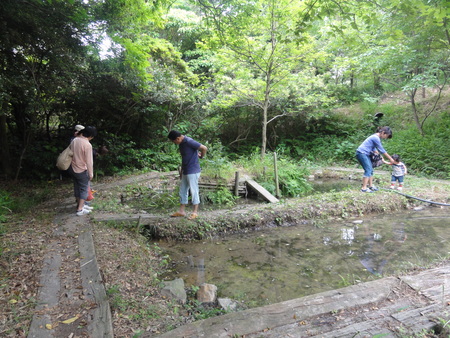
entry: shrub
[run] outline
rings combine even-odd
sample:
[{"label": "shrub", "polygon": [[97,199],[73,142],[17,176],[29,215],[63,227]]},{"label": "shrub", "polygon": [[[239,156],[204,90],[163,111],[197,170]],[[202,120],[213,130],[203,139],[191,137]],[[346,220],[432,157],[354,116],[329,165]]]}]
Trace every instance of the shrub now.
[{"label": "shrub", "polygon": [[[11,211],[10,207],[11,203],[11,201],[10,196],[8,192],[3,190],[0,190],[0,223],[4,223],[7,219],[6,215],[10,213]],[[1,231],[4,230],[1,226],[0,228],[0,236],[3,232]]]},{"label": "shrub", "polygon": [[[312,188],[307,179],[309,172],[309,162],[305,160],[298,163],[280,153],[277,163],[279,188],[283,196],[295,197],[303,195],[311,190]],[[238,165],[242,167],[252,176],[265,188],[274,195],[276,188],[274,182],[274,168],[273,157],[268,154],[261,161],[259,149],[257,149],[251,156],[242,158],[237,161]]]},{"label": "shrub", "polygon": [[136,144],[132,141],[130,137],[121,136],[105,133],[104,138],[104,144],[109,150],[108,154],[104,155],[98,157],[95,164],[95,172],[106,175],[110,175],[116,173],[140,170],[148,170],[167,171],[176,170],[180,162],[180,157],[178,152],[178,148],[167,142],[159,141],[146,148],[136,148]]},{"label": "shrub", "polygon": [[234,179],[236,169],[233,164],[229,159],[226,154],[225,149],[220,142],[215,142],[215,143],[207,145],[208,149],[207,155],[205,159],[201,161],[202,172],[202,176],[210,177],[216,179],[221,179],[226,182]]},{"label": "shrub", "polygon": [[235,200],[239,198],[238,196],[234,196],[230,190],[224,187],[212,191],[208,191],[206,194],[206,199],[212,203],[213,204],[223,205],[228,206],[232,206],[235,204]]},{"label": "shrub", "polygon": [[424,129],[425,135],[421,136],[418,132],[416,127],[412,125],[406,129],[398,131],[393,139],[389,140],[386,147],[389,154],[398,153],[408,169],[411,174],[422,174],[442,178],[450,178],[450,149],[448,146],[450,143],[450,138],[448,131],[450,127],[450,119],[447,113],[441,116],[429,120]]}]

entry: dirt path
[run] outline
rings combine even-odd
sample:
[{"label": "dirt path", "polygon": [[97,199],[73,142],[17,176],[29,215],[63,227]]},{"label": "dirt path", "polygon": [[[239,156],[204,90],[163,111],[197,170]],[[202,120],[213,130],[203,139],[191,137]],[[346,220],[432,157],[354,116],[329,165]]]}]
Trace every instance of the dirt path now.
[{"label": "dirt path", "polygon": [[98,267],[96,257],[89,218],[74,216],[69,203],[68,208],[61,207],[58,211],[54,222],[56,226],[51,240],[47,245],[47,251],[43,259],[43,266],[40,277],[40,285],[37,297],[37,304],[29,330],[28,337],[38,338],[57,337],[113,337],[113,330],[109,305]]}]

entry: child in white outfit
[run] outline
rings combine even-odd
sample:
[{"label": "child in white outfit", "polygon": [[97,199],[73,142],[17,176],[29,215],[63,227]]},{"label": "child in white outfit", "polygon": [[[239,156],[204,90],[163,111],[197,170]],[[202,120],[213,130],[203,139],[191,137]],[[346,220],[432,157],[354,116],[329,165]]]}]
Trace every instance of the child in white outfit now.
[{"label": "child in white outfit", "polygon": [[384,163],[392,166],[392,170],[391,183],[390,187],[391,189],[395,189],[395,182],[398,181],[398,186],[397,190],[401,191],[403,187],[404,177],[407,173],[407,169],[405,165],[405,164],[400,161],[400,156],[396,154],[392,154],[392,159],[395,161],[392,163],[383,160]]}]

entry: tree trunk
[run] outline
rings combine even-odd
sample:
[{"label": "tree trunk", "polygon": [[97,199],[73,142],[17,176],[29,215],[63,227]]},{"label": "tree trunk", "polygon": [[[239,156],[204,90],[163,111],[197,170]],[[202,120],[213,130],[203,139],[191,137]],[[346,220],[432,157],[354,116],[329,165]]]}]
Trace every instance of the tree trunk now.
[{"label": "tree trunk", "polygon": [[418,129],[419,133],[423,136],[424,134],[423,130],[422,125],[419,118],[418,113],[417,107],[415,101],[415,97],[417,90],[418,89],[414,89],[410,91],[410,100],[414,118],[414,120]]},{"label": "tree trunk", "polygon": [[13,172],[12,165],[11,167],[10,149],[7,134],[8,130],[6,120],[6,115],[1,113],[0,118],[0,144],[2,145],[1,150],[1,162],[2,170],[6,178],[10,178]]},{"label": "tree trunk", "polygon": [[376,72],[373,73],[374,79],[374,90],[376,90],[377,91],[382,89],[381,84],[381,80],[379,74]]},{"label": "tree trunk", "polygon": [[271,81],[272,62],[270,62],[266,76],[264,99],[263,108],[262,134],[261,157],[261,159],[264,159],[266,151],[267,139],[267,135],[268,115],[268,111],[270,104]]},{"label": "tree trunk", "polygon": [[266,104],[265,104],[263,108],[263,112],[262,131],[262,136],[261,155],[261,159],[264,159],[266,150],[267,138],[267,120],[268,108]]}]

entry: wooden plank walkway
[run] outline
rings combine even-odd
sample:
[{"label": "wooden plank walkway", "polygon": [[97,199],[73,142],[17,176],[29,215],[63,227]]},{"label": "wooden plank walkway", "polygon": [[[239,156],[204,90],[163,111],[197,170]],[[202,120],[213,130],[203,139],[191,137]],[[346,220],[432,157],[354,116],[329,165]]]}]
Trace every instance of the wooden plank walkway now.
[{"label": "wooden plank walkway", "polygon": [[247,185],[258,193],[262,198],[271,203],[276,203],[280,201],[263,187],[253,180],[251,179],[247,179],[246,182]]},{"label": "wooden plank walkway", "polygon": [[189,324],[158,336],[174,338],[179,337],[268,337],[276,338],[283,337],[343,337],[404,336],[423,333],[423,330],[432,330],[443,320],[447,322],[450,316],[450,289],[449,285],[450,275],[450,265],[425,271],[413,275],[397,277],[389,277],[340,289],[325,292],[262,307],[211,318]]}]

